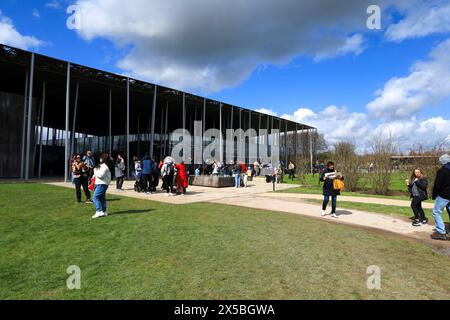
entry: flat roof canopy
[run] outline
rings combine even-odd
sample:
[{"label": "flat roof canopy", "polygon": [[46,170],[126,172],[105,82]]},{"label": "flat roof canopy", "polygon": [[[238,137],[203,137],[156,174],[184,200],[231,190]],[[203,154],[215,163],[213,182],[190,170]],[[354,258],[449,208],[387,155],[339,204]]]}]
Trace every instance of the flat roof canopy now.
[{"label": "flat roof canopy", "polygon": [[[75,85],[79,85],[78,103],[88,112],[106,112],[109,104],[109,93],[111,89],[112,99],[112,110],[114,114],[112,127],[123,131],[123,120],[126,115],[126,90],[128,78],[130,83],[130,102],[132,108],[142,108],[143,115],[151,108],[155,84],[92,68],[73,63],[71,63],[71,99],[75,96]],[[66,82],[68,62],[35,53],[34,98],[39,96],[44,82],[46,83],[47,97],[46,104],[48,109],[53,111],[46,114],[45,120],[48,127],[64,129],[60,120],[64,118],[65,114]],[[184,95],[186,106],[202,106],[205,102],[208,109],[221,106],[226,110],[240,111],[253,117],[266,117],[270,117],[274,124],[274,128],[283,131],[307,130],[316,128],[310,126],[233,105],[163,86],[157,85],[157,104],[162,107],[168,103],[172,108],[173,104],[182,105]],[[20,95],[24,95],[24,76],[30,70],[31,58],[31,52],[0,44],[0,69],[2,73],[0,80],[1,90]],[[81,126],[78,131],[94,135],[103,135],[106,128],[96,125],[95,117],[87,117],[76,127]],[[172,124],[182,124],[180,112],[174,112],[170,114]]]}]

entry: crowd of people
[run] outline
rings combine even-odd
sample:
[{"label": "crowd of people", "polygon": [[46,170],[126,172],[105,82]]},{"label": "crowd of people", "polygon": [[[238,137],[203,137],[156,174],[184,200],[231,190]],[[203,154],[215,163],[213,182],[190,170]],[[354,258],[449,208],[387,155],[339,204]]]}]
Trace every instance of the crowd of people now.
[{"label": "crowd of people", "polygon": [[[125,160],[121,152],[114,158],[105,153],[101,155],[98,162],[96,162],[91,151],[87,151],[84,156],[74,154],[70,163],[72,179],[76,192],[77,203],[82,203],[82,188],[85,195],[86,203],[95,205],[96,211],[93,218],[104,217],[108,215],[107,210],[106,193],[112,180],[112,171],[116,180],[116,189],[122,192],[126,168]],[[189,186],[188,178],[191,172],[184,162],[178,163],[170,156],[158,161],[147,153],[141,159],[134,157],[129,169],[135,180],[134,191],[149,194],[156,193],[162,179],[161,188],[167,196],[185,195]],[[450,155],[446,154],[438,158],[442,166],[438,171],[435,178],[431,197],[435,202],[433,213],[435,228],[431,238],[437,240],[450,240],[450,233],[446,228],[442,216],[445,209],[450,216]],[[259,161],[248,167],[243,163],[238,163],[227,165],[217,161],[213,161],[208,164],[193,166],[193,173],[197,176],[203,174],[218,176],[233,176],[235,180],[235,188],[247,187],[249,179],[262,174],[264,167]],[[418,227],[429,224],[422,203],[429,199],[428,188],[429,184],[428,179],[422,169],[415,167],[410,178],[404,182],[411,198],[411,208],[414,215],[412,225]],[[319,182],[323,184],[323,199],[321,215],[326,216],[327,207],[331,199],[331,216],[337,219],[337,198],[345,188],[344,175],[336,170],[334,162],[330,161],[325,165],[320,167],[319,174]],[[286,168],[282,162],[272,169],[272,182],[281,183],[286,171],[289,175],[289,179],[295,179],[296,165],[291,160]],[[91,199],[91,190],[94,194]]]}]

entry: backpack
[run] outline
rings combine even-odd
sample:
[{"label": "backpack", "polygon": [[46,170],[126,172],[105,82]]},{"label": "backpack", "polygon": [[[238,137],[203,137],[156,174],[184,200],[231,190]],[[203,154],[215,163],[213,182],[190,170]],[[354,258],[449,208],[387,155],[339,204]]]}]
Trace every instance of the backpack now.
[{"label": "backpack", "polygon": [[172,163],[167,163],[166,166],[166,175],[170,175],[174,173],[174,167]]},{"label": "backpack", "polygon": [[346,191],[345,190],[345,185],[344,181],[343,181],[340,179],[334,179],[333,182],[333,189],[338,190],[342,192]]}]

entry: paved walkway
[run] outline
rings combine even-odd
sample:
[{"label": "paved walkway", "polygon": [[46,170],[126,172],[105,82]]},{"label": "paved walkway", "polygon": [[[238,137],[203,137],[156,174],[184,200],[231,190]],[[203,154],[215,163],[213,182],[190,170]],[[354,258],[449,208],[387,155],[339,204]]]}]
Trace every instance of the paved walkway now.
[{"label": "paved walkway", "polygon": [[[126,181],[124,185],[125,191],[117,191],[112,184],[108,192],[110,194],[175,204],[183,204],[201,202],[208,202],[274,211],[297,214],[334,223],[339,223],[377,230],[420,240],[434,245],[445,250],[450,250],[450,241],[446,242],[431,241],[429,237],[432,232],[433,226],[429,225],[418,227],[412,227],[411,222],[407,217],[392,216],[356,210],[338,210],[338,218],[333,218],[329,215],[321,218],[320,214],[321,210],[320,205],[309,203],[304,199],[321,199],[320,195],[272,193],[272,185],[257,181],[247,188],[224,188],[220,189],[192,186],[188,187],[188,194],[184,196],[167,197],[163,191],[159,191],[155,194],[147,195],[133,191],[134,182]],[[389,200],[374,198],[346,197],[340,197],[340,201],[347,201],[362,202],[409,206],[409,202],[401,200]],[[277,190],[281,190],[296,187],[292,185],[282,184],[277,186]],[[69,183],[50,183],[48,184],[72,188],[74,187]]]},{"label": "paved walkway", "polygon": [[[394,206],[405,207],[410,207],[411,201],[405,200],[392,199],[368,197],[342,196],[338,196],[338,201],[350,202],[372,204],[377,204]],[[323,196],[319,194],[312,194],[290,193],[269,193],[265,196],[280,199],[315,199],[322,200]],[[433,209],[434,204],[425,202],[421,205],[427,209]]]}]

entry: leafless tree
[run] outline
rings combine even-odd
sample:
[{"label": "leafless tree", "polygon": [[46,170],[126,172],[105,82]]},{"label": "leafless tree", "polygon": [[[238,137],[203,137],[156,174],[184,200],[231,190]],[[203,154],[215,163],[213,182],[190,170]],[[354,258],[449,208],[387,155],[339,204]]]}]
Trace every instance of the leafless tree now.
[{"label": "leafless tree", "polygon": [[334,153],[333,157],[335,161],[337,171],[342,172],[345,178],[346,190],[351,191],[356,191],[357,186],[358,182],[360,176],[358,171],[359,163],[359,158],[355,152],[356,148],[355,144],[351,142],[340,142],[334,145]]},{"label": "leafless tree", "polygon": [[369,157],[374,164],[373,170],[369,176],[371,181],[372,189],[372,193],[378,194],[387,195],[389,191],[389,187],[391,180],[393,170],[392,161],[392,157],[396,150],[396,145],[394,141],[390,135],[386,137],[386,136],[380,134],[380,135],[373,137],[370,141],[370,145],[372,153]]}]

